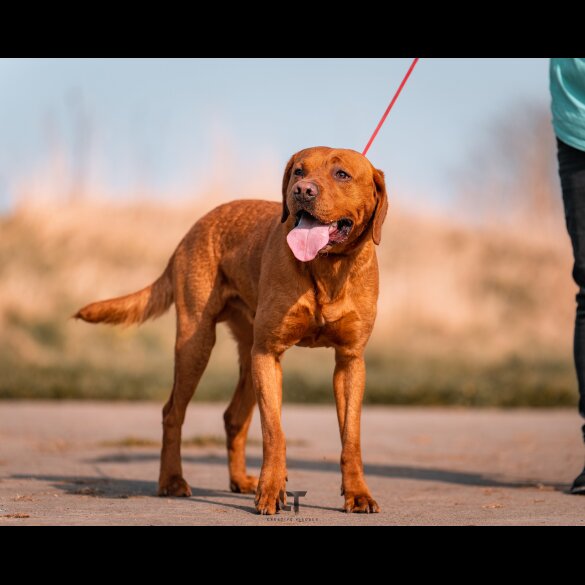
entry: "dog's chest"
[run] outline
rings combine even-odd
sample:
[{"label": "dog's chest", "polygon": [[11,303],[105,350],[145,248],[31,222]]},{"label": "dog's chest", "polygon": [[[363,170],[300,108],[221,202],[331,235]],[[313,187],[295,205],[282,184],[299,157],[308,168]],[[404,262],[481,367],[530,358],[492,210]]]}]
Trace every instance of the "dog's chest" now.
[{"label": "dog's chest", "polygon": [[314,302],[307,307],[304,317],[305,330],[302,338],[296,345],[311,347],[330,347],[339,342],[340,333],[343,329],[343,325],[347,312],[347,304],[343,298],[332,302],[319,302],[318,297],[316,297]]},{"label": "dog's chest", "polygon": [[344,303],[340,301],[336,301],[334,302],[330,302],[325,304],[315,303],[313,319],[314,325],[321,329],[332,323],[339,321],[342,317],[344,312]]}]

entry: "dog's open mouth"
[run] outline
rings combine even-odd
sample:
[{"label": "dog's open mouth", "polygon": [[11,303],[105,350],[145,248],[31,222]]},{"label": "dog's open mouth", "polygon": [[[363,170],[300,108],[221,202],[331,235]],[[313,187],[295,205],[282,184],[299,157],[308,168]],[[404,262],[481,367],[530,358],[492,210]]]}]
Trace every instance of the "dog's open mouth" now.
[{"label": "dog's open mouth", "polygon": [[296,216],[295,226],[289,233],[287,237],[287,241],[293,253],[297,259],[304,262],[312,260],[322,251],[332,245],[344,242],[348,237],[353,225],[353,221],[347,218],[343,218],[329,223],[323,223],[306,211],[300,209]]}]

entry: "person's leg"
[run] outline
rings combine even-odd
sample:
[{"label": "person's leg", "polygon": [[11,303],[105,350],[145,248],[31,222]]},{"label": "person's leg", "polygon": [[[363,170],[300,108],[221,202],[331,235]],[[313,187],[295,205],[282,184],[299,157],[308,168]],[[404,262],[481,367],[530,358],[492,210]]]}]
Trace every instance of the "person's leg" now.
[{"label": "person's leg", "polygon": [[[585,419],[585,152],[569,146],[557,139],[557,153],[567,229],[571,239],[574,257],[573,277],[579,288],[576,298],[577,304],[574,337],[574,358],[577,376],[579,392],[579,412]],[[576,478],[572,488],[573,493],[585,493],[585,470]],[[583,438],[585,442],[585,425],[582,426]]]},{"label": "person's leg", "polygon": [[[577,294],[577,307],[575,324],[574,343],[574,357],[577,374],[579,391],[579,411],[581,416],[585,417],[585,290],[582,286]],[[584,442],[585,440],[585,424],[582,428]]]}]

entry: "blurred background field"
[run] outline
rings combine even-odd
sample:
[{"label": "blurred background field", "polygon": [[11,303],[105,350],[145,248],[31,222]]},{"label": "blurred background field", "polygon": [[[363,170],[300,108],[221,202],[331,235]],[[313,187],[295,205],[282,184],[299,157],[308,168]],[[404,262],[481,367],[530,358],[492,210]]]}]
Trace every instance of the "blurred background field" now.
[{"label": "blurred background field", "polygon": [[[575,285],[571,282],[571,247],[565,231],[548,111],[544,103],[519,103],[491,117],[481,137],[465,148],[448,178],[448,204],[441,205],[441,197],[420,197],[420,184],[409,190],[403,179],[393,182],[392,157],[378,155],[374,162],[389,174],[391,206],[380,247],[381,291],[377,324],[367,351],[368,371],[366,403],[486,406],[575,406],[576,390],[571,354]],[[69,102],[73,131],[70,140],[49,124],[45,158],[13,177],[0,219],[0,398],[166,399],[171,386],[175,312],[137,328],[122,329],[75,322],[69,316],[87,302],[132,292],[155,280],[181,238],[196,219],[218,204],[241,196],[278,199],[280,174],[285,161],[280,151],[267,154],[238,190],[225,178],[239,150],[226,138],[208,154],[209,165],[183,184],[161,188],[144,173],[141,180],[117,189],[92,175],[92,128],[99,125],[76,99]],[[284,358],[285,402],[331,402],[332,350],[293,348]],[[237,358],[233,342],[221,324],[217,344],[195,400],[227,400],[237,380]]]}]

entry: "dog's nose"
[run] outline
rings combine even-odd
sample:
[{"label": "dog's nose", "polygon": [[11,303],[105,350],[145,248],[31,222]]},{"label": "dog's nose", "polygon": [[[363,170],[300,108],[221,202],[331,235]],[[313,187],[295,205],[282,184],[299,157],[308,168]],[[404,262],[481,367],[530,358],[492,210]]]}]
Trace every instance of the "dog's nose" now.
[{"label": "dog's nose", "polygon": [[306,202],[311,201],[315,199],[319,192],[318,186],[314,182],[302,180],[297,182],[294,188],[293,193],[295,197],[298,201],[302,201]]}]

